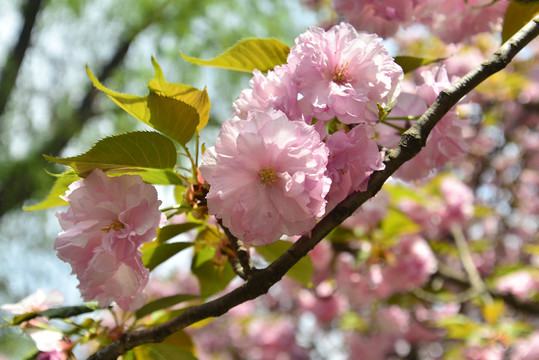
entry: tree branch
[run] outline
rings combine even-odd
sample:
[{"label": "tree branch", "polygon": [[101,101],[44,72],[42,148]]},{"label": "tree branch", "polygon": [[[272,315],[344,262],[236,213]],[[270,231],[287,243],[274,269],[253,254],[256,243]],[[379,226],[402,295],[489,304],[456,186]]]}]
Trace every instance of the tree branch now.
[{"label": "tree branch", "polygon": [[304,256],[333,229],[353,213],[361,205],[379,191],[385,182],[399,167],[418,153],[425,144],[430,132],[436,124],[456,103],[485,79],[504,68],[522,48],[539,34],[539,15],[519,31],[488,59],[461,79],[456,84],[441,92],[435,102],[402,137],[397,147],[388,153],[385,159],[385,169],[372,174],[366,191],[353,193],[342,202],[317,224],[313,229],[310,237],[304,236],[298,240],[280,257],[266,268],[253,273],[251,279],[235,290],[215,300],[188,309],[179,316],[163,324],[147,329],[125,334],[118,340],[97,352],[89,358],[90,360],[105,359],[114,359],[136,346],[153,342],[160,342],[173,333],[203,319],[222,315],[235,306],[266,293],[270,287],[280,280],[288,270]]},{"label": "tree branch", "polygon": [[26,52],[30,45],[32,31],[34,27],[38,14],[42,7],[43,0],[27,0],[25,4],[22,7],[22,11],[24,18],[24,24],[19,35],[18,41],[9,55],[5,65],[0,74],[0,120],[16,82],[20,68],[24,59]]}]

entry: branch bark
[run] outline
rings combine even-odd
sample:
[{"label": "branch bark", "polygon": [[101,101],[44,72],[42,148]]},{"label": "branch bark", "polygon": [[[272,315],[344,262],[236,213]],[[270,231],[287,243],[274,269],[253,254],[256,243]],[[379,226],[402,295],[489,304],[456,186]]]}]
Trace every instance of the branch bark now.
[{"label": "branch bark", "polygon": [[404,133],[397,147],[389,152],[384,160],[385,169],[372,174],[366,191],[353,193],[342,202],[317,224],[312,231],[310,237],[303,236],[298,240],[279,258],[264,269],[254,272],[249,280],[233,291],[207,303],[189,308],[179,316],[165,323],[151,328],[124,334],[116,341],[92,355],[89,360],[106,359],[115,359],[136,346],[153,342],[160,342],[173,333],[205,318],[221,316],[233,307],[266,293],[270,287],[280,280],[288,270],[304,256],[333,229],[339,225],[365,202],[379,191],[385,182],[399,167],[418,153],[425,144],[429,133],[441,118],[461,99],[483,81],[493,74],[505,68],[519,51],[539,34],[539,15],[519,31],[488,59],[461,79],[454,85],[442,91],[434,103],[409,130]]},{"label": "branch bark", "polygon": [[22,12],[24,19],[24,23],[17,42],[8,57],[5,65],[0,74],[0,119],[1,119],[10,96],[15,86],[16,80],[27,50],[30,46],[31,36],[37,17],[42,7],[43,0],[27,0],[25,4],[22,7]]}]

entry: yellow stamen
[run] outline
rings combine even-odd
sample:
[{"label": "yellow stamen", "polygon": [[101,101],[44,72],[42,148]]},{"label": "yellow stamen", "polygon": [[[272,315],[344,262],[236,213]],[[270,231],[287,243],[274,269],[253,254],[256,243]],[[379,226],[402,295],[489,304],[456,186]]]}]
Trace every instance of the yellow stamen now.
[{"label": "yellow stamen", "polygon": [[348,76],[347,69],[349,64],[348,60],[344,66],[338,65],[336,65],[334,70],[334,74],[331,80],[336,83],[341,84],[348,82]]},{"label": "yellow stamen", "polygon": [[125,225],[118,220],[116,218],[112,223],[105,227],[101,229],[103,231],[107,233],[111,230],[118,231],[121,229],[125,228]]},{"label": "yellow stamen", "polygon": [[260,178],[260,182],[263,184],[267,185],[271,185],[275,183],[277,179],[275,173],[274,169],[270,167],[261,170],[257,172]]}]

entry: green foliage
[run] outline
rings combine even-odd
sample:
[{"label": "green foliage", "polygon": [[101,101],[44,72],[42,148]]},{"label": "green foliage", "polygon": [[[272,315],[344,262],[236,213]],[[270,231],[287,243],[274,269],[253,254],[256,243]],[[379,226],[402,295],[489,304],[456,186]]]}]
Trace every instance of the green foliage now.
[{"label": "green foliage", "polygon": [[44,155],[47,160],[69,166],[81,177],[87,176],[93,169],[99,168],[111,175],[134,174],[141,175],[146,182],[157,184],[174,184],[181,183],[180,179],[172,169],[176,162],[176,150],[172,142],[164,136],[156,132],[132,132],[105,138],[96,143],[88,152],[74,157],[60,158]]},{"label": "green foliage", "polygon": [[177,224],[168,225],[162,228],[157,229],[157,234],[156,243],[163,243],[170,239],[174,238],[176,236],[201,226],[201,223],[188,222],[187,223]]},{"label": "green foliage", "polygon": [[[100,83],[87,66],[87,73],[95,87],[111,98],[118,106],[137,119],[168,136],[184,146],[193,136],[200,122],[198,110],[186,102],[178,99],[159,95],[158,93],[152,92],[148,95],[144,97],[119,93],[109,89]],[[192,102],[191,93],[188,97]]]},{"label": "green foliage", "polygon": [[228,262],[223,265],[217,265],[213,262],[216,252],[215,248],[205,248],[196,252],[192,262],[191,270],[198,280],[200,285],[201,297],[208,297],[225,289],[230,282],[236,275],[231,266]]},{"label": "green foliage", "polygon": [[161,298],[148,303],[141,308],[136,312],[136,317],[141,318],[150,314],[158,310],[165,309],[183,302],[194,300],[199,298],[199,296],[190,294],[178,294],[170,296]]},{"label": "green foliage", "polygon": [[413,71],[422,66],[430,64],[434,62],[438,62],[444,60],[444,58],[439,58],[431,59],[409,56],[396,56],[395,61],[403,70],[405,74]]},{"label": "green foliage", "polygon": [[[305,286],[309,287],[313,286],[311,280],[314,270],[311,258],[308,254],[299,261],[287,272],[286,276],[300,283]],[[288,248],[293,245],[291,242],[279,240],[277,242],[267,245],[256,247],[256,251],[268,262],[273,262],[289,249]]]},{"label": "green foliage", "polygon": [[162,343],[156,344],[146,344],[136,347],[127,353],[124,357],[125,360],[194,360],[198,359],[194,355],[194,346],[190,336],[185,331],[178,331],[165,339]]},{"label": "green foliage", "polygon": [[68,205],[68,202],[59,197],[64,195],[68,189],[69,185],[73,182],[79,180],[80,178],[75,172],[71,170],[67,170],[67,171],[58,176],[53,185],[49,193],[46,198],[37,204],[30,206],[23,207],[23,210],[28,211],[32,211],[41,210],[53,207]]},{"label": "green foliage", "polygon": [[406,215],[402,212],[393,208],[389,208],[387,214],[384,218],[381,223],[381,230],[385,238],[389,240],[394,238],[397,239],[404,235],[409,234],[417,233],[421,229],[419,225],[413,221]]},{"label": "green foliage", "polygon": [[535,17],[539,12],[539,3],[536,1],[511,1],[507,9],[504,17],[502,33],[502,43],[504,43],[527,23]]},{"label": "green foliage", "polygon": [[149,269],[150,271],[179,252],[193,245],[193,243],[181,242],[169,243],[161,244],[154,246],[152,245],[157,243],[156,242],[148,243],[149,246],[143,246],[142,251],[142,259],[145,267]]},{"label": "green foliage", "polygon": [[47,310],[35,312],[31,312],[15,316],[11,321],[5,324],[0,325],[0,328],[8,326],[13,326],[18,325],[24,322],[40,316],[46,317],[50,319],[57,318],[67,318],[101,309],[100,308],[97,303],[92,303],[76,306],[72,306],[53,308]]},{"label": "green foliage", "polygon": [[194,64],[252,73],[251,72],[256,69],[265,72],[272,69],[276,66],[286,63],[288,54],[290,50],[288,46],[277,39],[271,38],[267,39],[253,38],[248,38],[239,42],[220,55],[210,60],[204,60],[186,56],[180,53],[183,59]]},{"label": "green foliage", "polygon": [[194,107],[197,111],[199,115],[199,123],[197,127],[197,131],[201,130],[207,125],[209,118],[209,114],[211,106],[208,94],[205,88],[202,91],[190,86],[181,84],[170,83],[165,80],[164,75],[160,66],[152,56],[152,63],[154,67],[155,77],[149,82],[148,86],[150,90],[158,95],[182,101]]}]

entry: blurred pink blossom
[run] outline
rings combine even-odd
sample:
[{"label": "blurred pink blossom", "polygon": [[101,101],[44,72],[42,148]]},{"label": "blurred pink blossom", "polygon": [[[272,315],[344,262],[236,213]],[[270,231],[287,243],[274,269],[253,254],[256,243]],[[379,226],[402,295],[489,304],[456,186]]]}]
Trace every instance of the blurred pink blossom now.
[{"label": "blurred pink blossom", "polygon": [[535,331],[527,337],[522,339],[517,340],[514,346],[514,350],[512,355],[511,360],[535,360],[539,359],[539,332]]},{"label": "blurred pink blossom", "polygon": [[141,176],[127,175],[109,178],[101,169],[96,169],[84,179],[77,181],[70,185],[69,190],[64,197],[71,205],[67,212],[56,212],[63,230],[57,237],[54,246],[60,259],[70,264],[80,283],[78,287],[84,300],[97,300],[102,308],[114,301],[123,309],[133,311],[142,306],[147,299],[143,291],[148,279],[149,272],[143,265],[139,248],[142,243],[152,241],[156,235],[156,228],[165,222],[166,218],[158,209],[161,203],[157,198],[157,192],[153,186],[143,183]]},{"label": "blurred pink blossom", "polygon": [[504,354],[505,352],[503,347],[497,343],[493,345],[485,346],[470,346],[463,350],[462,354],[465,360],[500,360],[504,359]]},{"label": "blurred pink blossom", "polygon": [[207,197],[209,212],[222,220],[224,225],[237,237],[247,243],[262,245],[277,241],[284,234],[292,236],[306,233],[315,225],[316,219],[324,215],[326,203],[325,199],[332,181],[325,175],[328,158],[328,150],[313,127],[302,122],[290,121],[283,112],[272,110],[264,112],[254,110],[248,113],[247,120],[235,117],[224,123],[215,145],[207,150],[203,156],[200,170],[204,178],[211,186]]},{"label": "blurred pink blossom", "polygon": [[529,271],[522,270],[516,271],[499,278],[496,283],[496,289],[502,293],[509,293],[511,294],[521,301],[526,301],[530,300],[531,296],[536,293],[539,293],[539,282],[536,276],[533,276]]},{"label": "blurred pink blossom", "polygon": [[354,191],[362,191],[366,189],[369,177],[374,171],[384,169],[383,158],[383,154],[378,149],[376,142],[372,139],[374,135],[374,129],[371,125],[359,124],[347,133],[343,130],[338,131],[328,136],[325,143],[329,150],[328,172],[332,182],[331,188],[326,198],[328,199],[327,212],[332,209]]},{"label": "blurred pink blossom", "polygon": [[60,306],[65,300],[63,295],[60,291],[52,290],[46,293],[43,289],[39,288],[35,292],[14,304],[5,304],[0,306],[1,309],[12,314],[18,315],[30,312],[37,312],[46,310],[53,306]]}]

